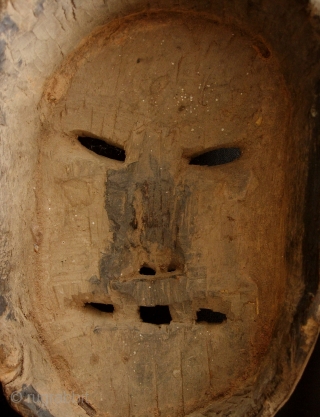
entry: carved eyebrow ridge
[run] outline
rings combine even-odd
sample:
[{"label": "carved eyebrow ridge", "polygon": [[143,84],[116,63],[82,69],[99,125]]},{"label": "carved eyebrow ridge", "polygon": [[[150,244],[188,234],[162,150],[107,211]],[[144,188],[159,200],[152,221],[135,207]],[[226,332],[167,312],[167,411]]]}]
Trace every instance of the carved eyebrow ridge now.
[{"label": "carved eyebrow ridge", "polygon": [[237,159],[239,159],[242,154],[240,148],[236,147],[229,147],[225,148],[220,148],[208,151],[194,157],[190,159],[189,163],[190,165],[207,166],[216,166],[226,164],[232,162]]},{"label": "carved eyebrow ridge", "polygon": [[126,158],[126,153],[124,149],[108,143],[104,140],[87,136],[78,136],[78,141],[85,147],[89,150],[101,156],[111,159],[123,162]]}]

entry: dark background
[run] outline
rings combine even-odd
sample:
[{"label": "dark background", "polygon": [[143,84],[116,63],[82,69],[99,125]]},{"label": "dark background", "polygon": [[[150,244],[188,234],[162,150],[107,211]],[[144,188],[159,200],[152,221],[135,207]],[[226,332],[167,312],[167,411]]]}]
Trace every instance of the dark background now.
[{"label": "dark background", "polygon": [[[320,417],[320,338],[316,345],[315,349],[302,378],[292,396],[285,406],[278,412],[276,417]],[[0,413],[1,417],[18,417],[19,415],[12,410],[7,403],[0,389]]]}]

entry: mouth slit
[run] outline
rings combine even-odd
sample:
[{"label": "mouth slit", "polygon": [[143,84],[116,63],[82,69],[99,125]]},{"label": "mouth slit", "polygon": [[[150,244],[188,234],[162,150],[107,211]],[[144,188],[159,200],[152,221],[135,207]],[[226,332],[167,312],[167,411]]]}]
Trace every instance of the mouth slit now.
[{"label": "mouth slit", "polygon": [[172,320],[171,314],[170,313],[169,306],[163,306],[157,305],[153,307],[140,306],[139,311],[141,320],[146,323],[149,323],[158,325],[165,324],[169,324]]},{"label": "mouth slit", "polygon": [[205,322],[212,324],[220,324],[227,320],[227,316],[224,314],[220,312],[216,312],[209,309],[204,308],[200,308],[197,312],[197,318],[196,322],[198,323]]},{"label": "mouth slit", "polygon": [[95,308],[95,309],[105,313],[113,313],[114,311],[114,307],[112,304],[94,303],[87,303],[86,302],[85,307],[89,306]]}]

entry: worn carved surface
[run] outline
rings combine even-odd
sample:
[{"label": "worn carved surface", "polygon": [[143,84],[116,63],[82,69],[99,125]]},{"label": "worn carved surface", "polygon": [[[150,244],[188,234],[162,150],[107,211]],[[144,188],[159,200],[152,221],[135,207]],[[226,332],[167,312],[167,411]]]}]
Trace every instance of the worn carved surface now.
[{"label": "worn carved surface", "polygon": [[[0,378],[14,407],[25,416],[197,417],[206,416],[271,417],[290,394],[314,345],[318,331],[318,214],[319,190],[316,160],[319,156],[318,133],[318,101],[319,49],[316,23],[303,2],[271,1],[226,3],[222,6],[216,2],[156,2],[152,7],[144,2],[95,4],[59,1],[55,4],[22,1],[9,3],[3,17],[0,44],[11,50],[5,56],[2,78],[4,101],[2,112],[3,195],[6,206],[1,208],[1,309]],[[69,395],[68,400],[58,402],[58,395]],[[31,10],[26,21],[20,16]]]}]

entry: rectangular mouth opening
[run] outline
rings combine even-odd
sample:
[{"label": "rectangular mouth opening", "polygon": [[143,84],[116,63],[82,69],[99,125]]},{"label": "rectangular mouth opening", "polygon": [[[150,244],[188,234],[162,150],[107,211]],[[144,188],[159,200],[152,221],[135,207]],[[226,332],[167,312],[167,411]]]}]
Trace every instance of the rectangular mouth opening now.
[{"label": "rectangular mouth opening", "polygon": [[148,307],[144,306],[140,306],[139,311],[141,320],[146,323],[149,323],[157,325],[165,324],[169,324],[172,320],[171,314],[170,313],[169,306],[155,305],[157,306]]},{"label": "rectangular mouth opening", "polygon": [[201,323],[205,322],[211,324],[220,324],[227,320],[227,316],[224,314],[220,312],[216,312],[210,309],[202,308],[200,308],[197,312],[197,317],[196,321],[197,323]]}]

